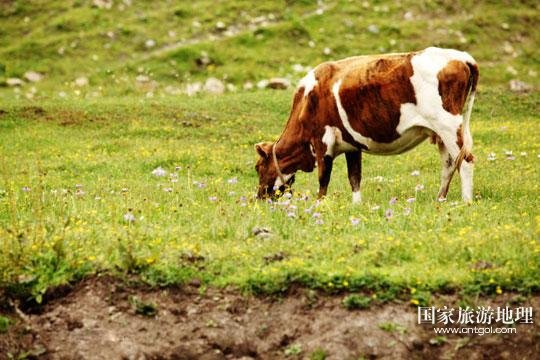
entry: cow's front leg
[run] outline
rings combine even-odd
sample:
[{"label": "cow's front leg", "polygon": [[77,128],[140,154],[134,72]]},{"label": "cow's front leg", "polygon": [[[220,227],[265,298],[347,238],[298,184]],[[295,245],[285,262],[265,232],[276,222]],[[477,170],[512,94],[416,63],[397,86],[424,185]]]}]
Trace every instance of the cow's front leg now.
[{"label": "cow's front leg", "polygon": [[348,152],[345,154],[347,163],[348,176],[349,180],[352,190],[352,199],[353,203],[360,203],[361,201],[360,185],[361,179],[361,151],[354,152]]},{"label": "cow's front leg", "polygon": [[319,187],[318,198],[320,199],[326,195],[328,186],[330,180],[333,164],[333,157],[329,155],[325,155],[321,156],[318,156],[318,165]]}]

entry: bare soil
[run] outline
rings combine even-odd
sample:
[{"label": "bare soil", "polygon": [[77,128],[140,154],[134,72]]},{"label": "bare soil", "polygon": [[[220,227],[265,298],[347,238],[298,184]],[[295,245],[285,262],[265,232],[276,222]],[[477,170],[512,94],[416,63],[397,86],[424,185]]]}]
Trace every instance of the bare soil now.
[{"label": "bare soil", "polygon": [[[517,324],[517,334],[491,335],[449,335],[438,338],[430,325],[418,325],[416,307],[397,302],[349,312],[341,303],[345,295],[327,295],[304,289],[294,289],[282,297],[260,297],[243,295],[234,290],[220,289],[201,290],[197,281],[182,288],[157,289],[134,285],[106,276],[87,279],[71,287],[58,289],[56,296],[49,296],[47,303],[37,308],[21,306],[17,309],[5,310],[2,315],[10,318],[12,324],[5,333],[0,333],[0,359],[21,358],[46,359],[323,359],[540,359],[540,329],[537,316],[534,312],[534,324]],[[482,298],[475,301],[478,305],[504,306],[512,300],[513,294],[494,298]],[[438,296],[435,302],[458,308],[456,296]],[[523,300],[520,306],[532,306],[536,310],[540,305],[540,296],[536,295]]]}]

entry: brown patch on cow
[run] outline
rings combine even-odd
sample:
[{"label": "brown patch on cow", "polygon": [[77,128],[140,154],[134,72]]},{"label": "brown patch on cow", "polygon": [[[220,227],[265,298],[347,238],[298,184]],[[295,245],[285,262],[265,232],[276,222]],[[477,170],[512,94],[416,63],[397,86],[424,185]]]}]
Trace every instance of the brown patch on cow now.
[{"label": "brown patch on cow", "polygon": [[437,77],[439,82],[438,90],[443,102],[443,108],[450,113],[454,115],[457,115],[461,114],[468,92],[471,76],[471,71],[468,65],[460,61],[452,60],[438,73]]},{"label": "brown patch on cow", "polygon": [[344,75],[339,94],[342,105],[349,117],[349,121],[353,129],[363,135],[381,143],[389,143],[395,140],[400,136],[396,129],[399,123],[401,104],[408,103],[416,104],[416,99],[413,87],[410,81],[413,71],[411,61],[412,53],[405,56],[386,57],[366,62],[363,66],[355,67]]},{"label": "brown patch on cow", "polygon": [[433,133],[430,137],[430,143],[433,144],[439,145],[443,144],[442,141],[442,139],[435,133]]}]

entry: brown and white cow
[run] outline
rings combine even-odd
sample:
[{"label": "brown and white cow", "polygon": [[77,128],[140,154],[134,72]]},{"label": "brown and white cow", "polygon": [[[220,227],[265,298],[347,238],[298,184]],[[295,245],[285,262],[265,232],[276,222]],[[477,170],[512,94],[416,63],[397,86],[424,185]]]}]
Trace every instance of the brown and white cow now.
[{"label": "brown and white cow", "polygon": [[[258,197],[272,196],[277,188],[283,191],[285,186],[291,185],[298,170],[311,172],[317,165],[320,185],[318,196],[322,197],[326,194],[332,169],[333,159],[342,153],[346,155],[348,174],[353,193],[353,202],[360,202],[361,160],[362,152],[381,155],[399,154],[411,149],[430,136],[438,145],[442,164],[441,183],[438,198],[445,198],[454,172],[459,169],[462,187],[462,197],[464,201],[472,201],[473,164],[472,145],[469,123],[478,76],[478,68],[474,59],[467,53],[455,50],[431,47],[421,51],[408,53],[359,56],[320,64],[302,79],[295,94],[289,119],[281,136],[275,143],[267,142],[260,143],[255,146],[260,157],[256,166],[259,177]],[[460,114],[470,93],[466,114]]]}]

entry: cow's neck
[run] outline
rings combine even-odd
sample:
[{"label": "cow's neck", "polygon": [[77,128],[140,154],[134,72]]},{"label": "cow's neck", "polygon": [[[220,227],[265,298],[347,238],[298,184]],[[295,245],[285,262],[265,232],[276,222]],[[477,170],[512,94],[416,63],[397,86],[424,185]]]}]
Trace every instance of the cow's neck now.
[{"label": "cow's neck", "polygon": [[299,170],[306,171],[308,172],[313,170],[314,164],[314,158],[311,153],[309,144],[303,136],[301,131],[296,131],[287,127],[282,135],[275,145],[275,150],[280,170],[284,174],[292,174]]}]

